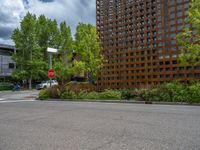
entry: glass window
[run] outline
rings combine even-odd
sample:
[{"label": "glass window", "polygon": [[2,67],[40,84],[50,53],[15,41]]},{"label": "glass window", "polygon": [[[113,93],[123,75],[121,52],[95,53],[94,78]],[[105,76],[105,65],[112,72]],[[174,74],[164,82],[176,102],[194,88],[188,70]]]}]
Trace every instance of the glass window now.
[{"label": "glass window", "polygon": [[183,16],[182,15],[182,12],[180,10],[177,15],[179,17]]},{"label": "glass window", "polygon": [[175,13],[172,13],[171,16],[171,18],[175,18]]}]

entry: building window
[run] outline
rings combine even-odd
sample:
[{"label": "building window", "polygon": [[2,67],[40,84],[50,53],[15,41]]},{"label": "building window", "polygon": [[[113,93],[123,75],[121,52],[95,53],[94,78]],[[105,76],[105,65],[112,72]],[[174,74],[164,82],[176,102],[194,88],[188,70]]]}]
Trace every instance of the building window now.
[{"label": "building window", "polygon": [[14,63],[9,63],[9,69],[14,69]]}]

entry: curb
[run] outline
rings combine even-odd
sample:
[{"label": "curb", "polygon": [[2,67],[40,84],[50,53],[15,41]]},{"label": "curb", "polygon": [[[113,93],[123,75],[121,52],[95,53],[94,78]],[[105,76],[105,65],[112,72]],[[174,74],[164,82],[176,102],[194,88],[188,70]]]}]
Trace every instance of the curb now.
[{"label": "curb", "polygon": [[44,101],[50,101],[57,102],[55,101],[64,102],[90,102],[105,103],[111,103],[126,104],[140,104],[155,105],[173,105],[188,106],[200,106],[200,104],[192,104],[180,102],[156,102],[140,101],[133,101],[129,100],[131,101],[126,100],[122,101],[118,100],[91,100],[87,99],[77,100],[61,99],[53,99],[41,100],[37,99],[35,100]]},{"label": "curb", "polygon": [[182,102],[152,102],[152,104],[159,105],[177,105],[190,106],[200,106],[200,104],[198,103],[193,103],[193,104]]}]

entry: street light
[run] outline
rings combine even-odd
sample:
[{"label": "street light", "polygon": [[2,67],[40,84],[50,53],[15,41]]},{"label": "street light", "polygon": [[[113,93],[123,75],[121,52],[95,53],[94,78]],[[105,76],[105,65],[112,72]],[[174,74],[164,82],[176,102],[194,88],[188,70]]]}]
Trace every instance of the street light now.
[{"label": "street light", "polygon": [[[48,46],[47,51],[49,54],[49,68],[52,69],[52,55],[58,52],[58,49],[50,48]],[[51,82],[52,82],[52,78],[50,78],[50,79],[50,88],[52,83]]]}]

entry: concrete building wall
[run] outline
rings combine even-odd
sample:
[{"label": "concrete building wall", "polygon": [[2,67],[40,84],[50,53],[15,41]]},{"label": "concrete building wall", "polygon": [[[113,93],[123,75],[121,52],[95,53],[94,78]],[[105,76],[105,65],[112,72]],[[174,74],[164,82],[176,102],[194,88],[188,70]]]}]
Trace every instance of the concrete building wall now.
[{"label": "concrete building wall", "polygon": [[11,76],[12,73],[15,69],[15,63],[12,59],[12,57],[11,57],[15,50],[15,48],[13,46],[5,45],[0,44],[0,77],[7,77]]}]

